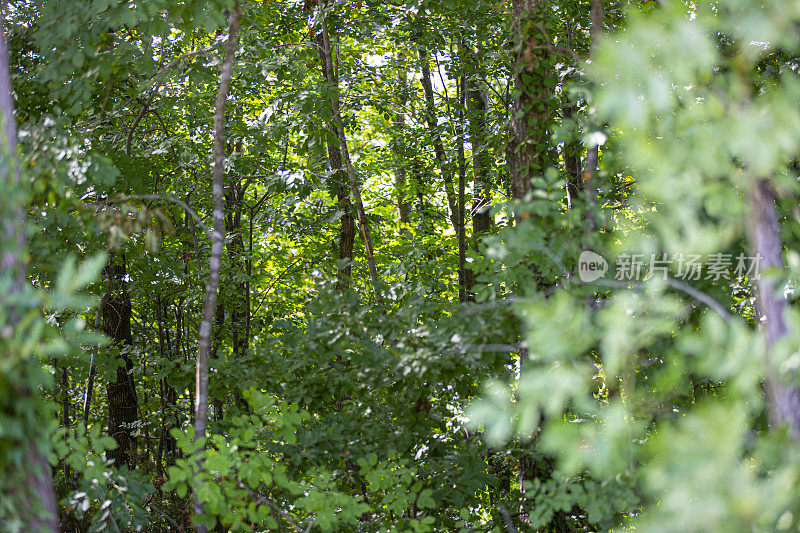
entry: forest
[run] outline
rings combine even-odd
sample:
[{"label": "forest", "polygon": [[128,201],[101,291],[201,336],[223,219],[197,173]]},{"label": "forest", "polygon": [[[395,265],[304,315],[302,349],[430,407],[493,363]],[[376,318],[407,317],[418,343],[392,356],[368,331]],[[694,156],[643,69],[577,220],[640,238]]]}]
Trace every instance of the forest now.
[{"label": "forest", "polygon": [[9,0],[0,6],[0,533],[172,532],[747,532],[800,531],[800,2],[793,0]]}]

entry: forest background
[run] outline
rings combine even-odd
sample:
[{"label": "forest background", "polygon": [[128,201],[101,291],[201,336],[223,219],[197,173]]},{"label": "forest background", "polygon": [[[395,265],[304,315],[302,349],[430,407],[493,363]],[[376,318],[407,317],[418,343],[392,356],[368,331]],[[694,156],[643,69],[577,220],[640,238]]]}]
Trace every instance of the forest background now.
[{"label": "forest background", "polygon": [[796,1],[496,0],[297,0],[231,1],[24,0],[3,2],[0,66],[0,531],[21,531],[749,531],[799,530],[800,316],[795,307],[800,251],[800,4]]}]

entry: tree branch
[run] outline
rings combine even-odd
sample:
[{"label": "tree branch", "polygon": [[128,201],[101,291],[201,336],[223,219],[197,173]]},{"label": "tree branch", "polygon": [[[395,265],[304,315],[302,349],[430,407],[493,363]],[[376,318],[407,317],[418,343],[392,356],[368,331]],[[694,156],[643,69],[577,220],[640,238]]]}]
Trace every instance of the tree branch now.
[{"label": "tree branch", "polygon": [[119,197],[109,201],[109,203],[117,203],[129,200],[136,199],[164,200],[175,204],[183,208],[186,213],[193,218],[209,238],[213,238],[212,232],[209,229],[201,220],[194,210],[191,209],[185,202],[173,197],[165,195],[155,195],[144,194],[140,195],[127,195]]}]

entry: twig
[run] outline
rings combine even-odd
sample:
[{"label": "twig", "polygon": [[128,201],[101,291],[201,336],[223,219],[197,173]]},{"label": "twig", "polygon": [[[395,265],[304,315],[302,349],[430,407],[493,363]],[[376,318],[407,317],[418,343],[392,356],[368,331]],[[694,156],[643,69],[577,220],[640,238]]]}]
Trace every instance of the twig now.
[{"label": "twig", "polygon": [[[149,109],[151,104],[160,85],[160,83],[155,85],[151,89],[150,96],[136,117],[128,133],[126,141],[126,155],[130,156],[132,140],[135,131],[140,121]],[[159,56],[159,65],[163,65],[167,29],[165,29],[161,36],[161,44]]]},{"label": "twig", "polygon": [[127,195],[119,197],[109,201],[109,203],[115,203],[122,202],[133,199],[139,199],[162,200],[173,203],[183,208],[187,214],[189,214],[202,229],[209,238],[211,238],[212,234],[208,227],[204,224],[197,214],[184,202],[174,197],[163,195],[144,195]]},{"label": "twig", "polygon": [[139,123],[143,117],[148,111],[157,91],[154,87],[148,99],[134,120],[134,121],[129,130],[126,140],[126,155],[130,157],[131,147],[132,141],[134,133]]},{"label": "twig", "polygon": [[673,278],[667,278],[666,282],[670,287],[683,292],[691,296],[697,300],[705,304],[719,314],[727,322],[729,322],[731,318],[731,314],[718,302],[708,295],[691,286]]},{"label": "twig", "polygon": [[301,262],[302,258],[303,257],[299,257],[282,271],[272,282],[267,288],[264,292],[260,302],[253,312],[254,315],[259,311],[264,302],[264,301],[269,294],[276,283],[281,280],[283,275],[296,265]]},{"label": "twig", "polygon": [[291,518],[287,512],[274,502],[265,496],[247,487],[240,481],[238,482],[239,487],[246,490],[251,493],[251,495],[256,497],[256,504],[265,504],[274,509],[297,533],[303,533],[303,529]]},{"label": "twig", "polygon": [[498,505],[498,509],[500,513],[504,520],[506,528],[509,533],[517,533],[517,530],[514,525],[511,517],[507,510],[502,505]]},{"label": "twig", "polygon": [[161,513],[170,523],[172,525],[178,530],[180,531],[181,528],[179,524],[163,510],[154,504],[148,502],[148,506],[151,507]]},{"label": "twig", "polygon": [[[731,319],[731,314],[718,302],[710,296],[691,286],[678,280],[668,277],[665,281],[667,285],[690,296],[703,303],[716,312],[727,322],[729,323]],[[634,283],[612,280],[599,279],[585,284],[588,285],[595,285],[613,288],[636,290],[640,290],[644,289],[644,285],[640,283]]]}]

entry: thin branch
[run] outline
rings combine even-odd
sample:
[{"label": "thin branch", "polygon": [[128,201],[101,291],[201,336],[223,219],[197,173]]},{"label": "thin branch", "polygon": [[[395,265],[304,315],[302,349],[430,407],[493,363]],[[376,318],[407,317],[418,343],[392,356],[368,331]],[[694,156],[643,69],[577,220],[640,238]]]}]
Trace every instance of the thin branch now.
[{"label": "thin branch", "polygon": [[256,497],[256,504],[265,504],[274,510],[291,526],[293,530],[299,533],[303,533],[304,530],[295,522],[287,512],[269,498],[248,488],[240,480],[238,483],[239,487],[246,490],[251,493],[251,495]]},{"label": "thin branch", "polygon": [[[704,304],[719,314],[725,321],[729,323],[732,317],[729,311],[726,310],[724,306],[705,293],[687,284],[673,278],[668,277],[665,281],[667,285],[692,297]],[[641,290],[645,288],[645,284],[612,280],[599,279],[591,282],[585,283],[587,285],[595,285],[613,288],[635,290]]]},{"label": "thin branch", "polygon": [[126,155],[130,157],[131,147],[132,141],[134,133],[139,123],[143,117],[148,111],[158,89],[153,89],[148,99],[134,120],[134,121],[129,130],[126,140]]},{"label": "thin branch", "polygon": [[109,201],[109,203],[117,203],[135,199],[164,200],[175,204],[183,208],[186,213],[193,218],[209,238],[212,238],[212,234],[208,227],[204,224],[195,211],[190,208],[186,203],[174,197],[163,195],[155,195],[143,194],[141,195],[127,195],[119,197]]},{"label": "thin branch", "polygon": [[148,503],[147,505],[152,508],[156,510],[164,516],[177,531],[181,531],[181,526],[171,517],[163,510],[154,504]]},{"label": "thin branch", "polygon": [[505,508],[505,507],[499,504],[498,509],[504,520],[505,526],[509,533],[517,533],[517,529],[515,527],[511,516]]},{"label": "thin branch", "polygon": [[667,278],[666,282],[670,287],[683,292],[691,296],[697,300],[705,304],[719,314],[726,322],[730,322],[731,314],[718,302],[710,296],[687,284],[672,278]]},{"label": "thin branch", "polygon": [[[160,83],[151,87],[150,95],[131,126],[126,139],[126,155],[130,156],[132,140],[135,131],[140,121],[149,109],[158,89]],[[166,38],[167,27],[166,26],[161,36],[161,45],[159,55],[159,65],[163,65],[165,44],[167,39]]]}]

